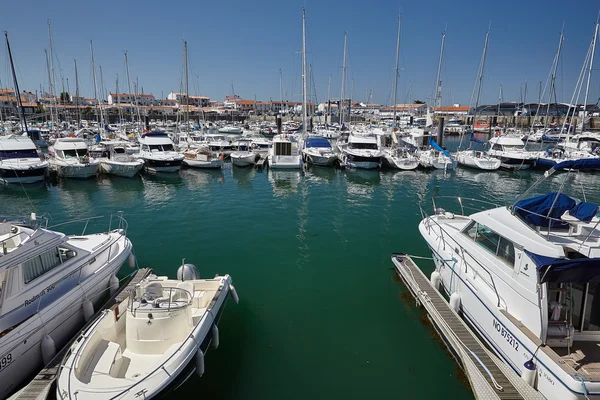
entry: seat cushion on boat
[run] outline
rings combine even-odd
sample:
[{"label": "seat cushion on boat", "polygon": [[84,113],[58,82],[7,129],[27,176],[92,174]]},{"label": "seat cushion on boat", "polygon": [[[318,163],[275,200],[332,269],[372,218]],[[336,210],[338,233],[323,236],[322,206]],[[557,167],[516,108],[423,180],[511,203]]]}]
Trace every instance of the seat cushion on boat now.
[{"label": "seat cushion on boat", "polygon": [[121,349],[117,343],[113,342],[108,342],[107,346],[103,353],[99,359],[95,367],[95,372],[97,373],[109,375],[116,377],[119,371],[120,365],[122,360]]}]

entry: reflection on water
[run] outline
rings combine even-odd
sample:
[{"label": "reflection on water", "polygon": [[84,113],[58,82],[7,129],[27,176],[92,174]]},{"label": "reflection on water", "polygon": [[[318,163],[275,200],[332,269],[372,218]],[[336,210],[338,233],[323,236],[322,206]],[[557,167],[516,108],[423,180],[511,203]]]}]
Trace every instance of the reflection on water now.
[{"label": "reflection on water", "polygon": [[348,203],[351,205],[357,205],[361,204],[361,200],[371,199],[375,190],[376,186],[380,183],[381,175],[379,170],[369,170],[358,169],[354,170],[347,170],[344,175],[348,183],[347,187],[348,195]]},{"label": "reflection on water", "polygon": [[308,218],[309,208],[309,184],[307,181],[303,181],[300,186],[301,203],[297,210],[298,218],[298,233],[296,236],[299,242],[298,249],[298,257],[296,261],[297,267],[301,269],[305,264],[309,263],[310,251],[306,238],[306,226]]},{"label": "reflection on water", "polygon": [[300,170],[278,170],[269,169],[268,174],[268,179],[272,186],[275,196],[279,197],[283,197],[288,196],[298,191],[298,185],[302,174]]},{"label": "reflection on water", "polygon": [[209,184],[214,183],[219,183],[221,184],[225,182],[225,175],[221,169],[203,169],[187,168],[180,171],[180,176],[186,186],[191,190],[206,189]]},{"label": "reflection on water", "polygon": [[253,166],[245,167],[237,167],[232,165],[230,169],[231,175],[237,183],[237,187],[241,189],[248,189],[252,188],[252,183],[254,178],[256,174],[256,170]]},{"label": "reflection on water", "polygon": [[335,179],[337,174],[339,173],[337,169],[325,167],[310,165],[306,170],[305,179],[315,183],[324,184],[332,183]]},{"label": "reflection on water", "polygon": [[50,197],[49,190],[45,182],[39,182],[25,185],[13,184],[0,184],[0,214],[14,216],[28,216],[32,212],[40,212]]},{"label": "reflection on water", "polygon": [[[144,202],[147,207],[158,207],[165,206],[170,201],[174,199],[177,189],[183,185],[181,176],[176,173],[157,173],[155,174],[144,174],[143,179],[144,187],[143,192]],[[189,181],[187,178],[186,183]]]}]

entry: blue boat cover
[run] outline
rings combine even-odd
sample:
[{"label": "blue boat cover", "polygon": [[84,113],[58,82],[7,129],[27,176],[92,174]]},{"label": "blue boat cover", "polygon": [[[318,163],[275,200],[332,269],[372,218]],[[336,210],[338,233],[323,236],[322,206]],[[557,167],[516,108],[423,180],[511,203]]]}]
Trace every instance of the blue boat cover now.
[{"label": "blue boat cover", "polygon": [[581,202],[569,211],[571,216],[575,217],[581,221],[586,222],[590,222],[597,213],[598,211],[598,205],[592,203],[586,202]]},{"label": "blue boat cover", "polygon": [[567,169],[576,170],[596,170],[600,169],[600,158],[581,158],[583,159],[570,160],[566,160],[561,162],[554,166],[554,170],[563,170]]},{"label": "blue boat cover", "polygon": [[306,139],[305,143],[305,147],[308,148],[331,148],[331,145],[329,141],[325,138],[321,137],[310,137]]},{"label": "blue boat cover", "polygon": [[573,209],[576,204],[575,200],[563,194],[557,192],[553,192],[548,194],[532,198],[519,201],[514,206],[515,211],[526,223],[541,227],[560,228],[567,228],[568,224],[559,220],[565,211]]},{"label": "blue boat cover", "polygon": [[485,144],[485,142],[477,138],[472,134],[470,140],[471,141],[472,141],[479,144]]},{"label": "blue boat cover", "polygon": [[547,134],[543,134],[542,137],[542,141],[547,142],[560,142],[563,140],[559,138],[555,138],[545,135]]},{"label": "blue boat cover", "polygon": [[526,255],[535,263],[540,275],[540,283],[550,282],[563,283],[585,283],[596,284],[600,283],[600,258],[559,259],[538,255],[525,250]]},{"label": "blue boat cover", "polygon": [[114,130],[110,128],[106,123],[104,126],[105,131],[110,132],[114,132]]},{"label": "blue boat cover", "polygon": [[441,152],[448,157],[451,158],[451,155],[444,149],[440,146],[433,140],[431,136],[429,138],[429,144],[435,149]]},{"label": "blue boat cover", "polygon": [[149,132],[142,134],[142,137],[168,137],[167,133],[160,131],[152,131],[150,132]]}]

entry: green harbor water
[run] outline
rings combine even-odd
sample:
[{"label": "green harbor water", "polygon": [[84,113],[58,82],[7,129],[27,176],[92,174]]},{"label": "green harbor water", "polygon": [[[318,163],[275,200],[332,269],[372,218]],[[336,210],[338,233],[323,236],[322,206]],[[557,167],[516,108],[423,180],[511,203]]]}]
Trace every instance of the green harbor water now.
[{"label": "green harbor water", "polygon": [[[122,211],[129,223],[129,233],[140,267],[152,267],[156,273],[174,277],[182,258],[198,266],[202,277],[230,273],[241,299],[239,305],[229,301],[220,323],[220,348],[208,352],[204,377],[194,376],[169,398],[253,399],[402,398],[465,399],[474,398],[451,356],[426,324],[403,285],[395,280],[390,257],[393,252],[430,256],[417,228],[421,217],[418,202],[442,195],[470,197],[503,204],[526,190],[542,173],[534,171],[481,173],[475,170],[390,172],[312,168],[306,172],[241,169],[228,165],[221,171],[182,170],[179,174],[147,175],[133,179],[105,177],[84,181],[67,180],[22,188],[17,185],[0,187],[0,215],[28,215],[32,210],[52,216],[51,224],[84,217],[105,215],[88,226],[88,231],[106,229],[110,212]],[[581,174],[571,177],[566,193],[583,200],[582,187],[588,201],[600,201],[599,175]],[[560,178],[543,185],[536,193],[559,189]],[[432,268],[430,261],[418,260],[428,275]]]}]

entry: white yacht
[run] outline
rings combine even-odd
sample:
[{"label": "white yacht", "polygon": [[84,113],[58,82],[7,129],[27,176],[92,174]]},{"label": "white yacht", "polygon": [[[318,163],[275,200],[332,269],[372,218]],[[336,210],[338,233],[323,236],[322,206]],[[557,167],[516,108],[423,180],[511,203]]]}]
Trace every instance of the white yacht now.
[{"label": "white yacht", "polygon": [[138,174],[144,166],[144,161],[134,156],[127,153],[128,142],[120,141],[104,141],[99,143],[103,147],[102,156],[99,158],[100,162],[100,168],[101,172],[113,175],[128,177],[132,177]]},{"label": "white yacht", "polygon": [[145,162],[145,169],[150,172],[179,172],[184,156],[175,150],[173,142],[166,133],[159,131],[154,131],[142,134],[138,139],[140,146],[140,151],[136,156]]},{"label": "white yacht", "polygon": [[384,149],[383,153],[383,164],[387,167],[392,169],[407,170],[413,170],[418,168],[419,164],[419,160],[416,155],[405,147],[401,146],[395,146],[390,148]]},{"label": "white yacht", "polygon": [[32,183],[44,180],[48,167],[48,163],[40,158],[34,143],[28,136],[7,135],[9,136],[0,136],[0,182],[7,183]]},{"label": "white yacht", "polygon": [[297,141],[292,141],[288,135],[277,135],[273,137],[272,147],[270,148],[267,161],[269,168],[276,169],[298,169],[302,168],[302,161]]},{"label": "white yacht", "polygon": [[333,166],[338,158],[337,154],[333,150],[331,145],[328,139],[324,137],[312,136],[305,139],[302,151],[303,161],[307,163],[319,166]]},{"label": "white yacht", "polygon": [[500,169],[501,160],[494,157],[489,156],[486,152],[482,151],[477,151],[473,149],[468,149],[466,150],[458,151],[455,156],[458,164],[463,166],[472,168],[482,170],[490,171]]},{"label": "white yacht", "polygon": [[243,133],[242,129],[238,126],[234,125],[227,125],[218,129],[218,132],[224,134],[241,134]]},{"label": "white yacht", "polygon": [[351,132],[346,143],[340,146],[342,163],[351,168],[362,169],[375,169],[380,167],[383,153],[379,148],[377,137],[373,135],[356,135]]},{"label": "white yacht", "polygon": [[118,229],[109,228],[106,233],[86,234],[71,236],[43,227],[33,214],[29,221],[11,221],[3,218],[0,224],[0,330],[0,398],[4,398],[18,388],[20,384],[52,359],[57,351],[61,349],[94,313],[94,309],[109,293],[118,288],[117,273],[123,263],[130,257],[132,246],[126,236],[126,223],[120,215]]},{"label": "white yacht", "polygon": [[578,134],[569,136],[567,140],[563,143],[558,144],[558,147],[562,148],[570,152],[580,152],[590,154],[597,154],[600,147],[600,133],[584,132]]},{"label": "white yacht", "polygon": [[233,150],[232,144],[225,135],[221,134],[204,134],[204,143],[208,148],[208,150],[229,156],[229,155]]},{"label": "white yacht", "polygon": [[191,148],[184,151],[183,154],[183,165],[194,168],[214,169],[218,169],[222,168],[224,155],[219,153],[208,150],[205,148]]},{"label": "white yacht", "polygon": [[534,152],[527,151],[521,138],[515,135],[503,135],[499,136],[495,136],[489,140],[490,148],[487,153],[490,156],[497,158],[501,161],[501,168],[516,170],[527,169],[531,167],[535,162],[538,155]]},{"label": "white yacht", "polygon": [[[600,222],[597,204],[578,202],[562,193],[553,193],[518,201],[511,207],[495,207],[468,215],[462,212],[476,204],[476,200],[458,198],[456,214],[447,206],[449,198],[435,198],[433,202],[434,214],[423,219],[418,229],[432,252],[436,268],[431,277],[432,284],[450,295],[449,302],[487,343],[494,352],[546,398],[551,400],[590,399],[600,397],[600,263]],[[565,161],[549,171],[520,198],[525,197],[556,170],[579,170],[599,166],[600,159],[593,162]],[[568,172],[562,185],[570,179]]]},{"label": "white yacht", "polygon": [[230,154],[232,164],[239,167],[243,167],[255,165],[256,161],[259,156],[256,152],[252,151],[251,147],[252,139],[239,139],[233,144],[236,150]]},{"label": "white yacht", "polygon": [[[219,329],[217,325],[229,294],[237,303],[238,297],[229,275],[200,280],[194,265],[184,264],[178,273],[178,279],[153,275],[141,281],[121,303],[101,314],[73,345],[61,366],[57,381],[56,398],[60,400],[95,399],[151,399],[180,385],[195,371],[200,377],[205,369],[205,354],[209,346],[219,347]],[[183,268],[194,272],[186,276]]]},{"label": "white yacht", "polygon": [[88,145],[83,139],[79,138],[68,137],[66,138],[57,138],[53,146],[48,149],[50,157],[49,160],[49,169],[57,173],[58,177],[79,178],[84,179],[96,176],[100,165],[100,161],[89,156],[88,151]]}]

